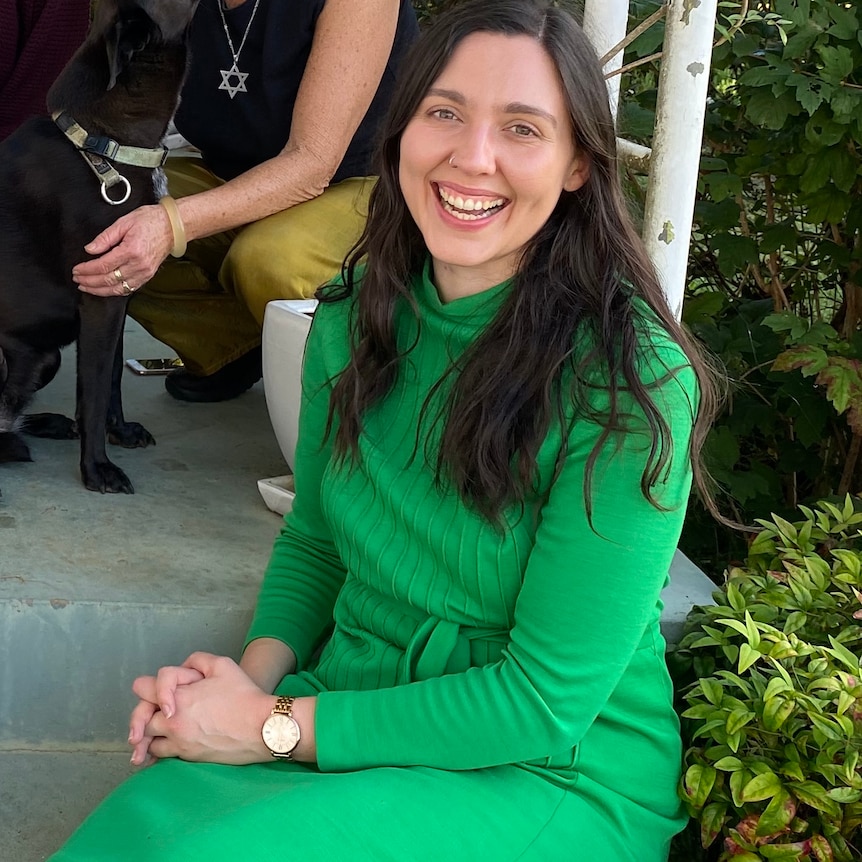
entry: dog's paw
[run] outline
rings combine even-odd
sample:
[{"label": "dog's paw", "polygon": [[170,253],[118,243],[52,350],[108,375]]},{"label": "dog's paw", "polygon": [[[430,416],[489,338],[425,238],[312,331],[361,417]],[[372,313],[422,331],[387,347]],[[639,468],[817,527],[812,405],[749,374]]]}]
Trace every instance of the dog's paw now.
[{"label": "dog's paw", "polygon": [[155,438],[140,424],[136,422],[127,422],[120,425],[115,425],[107,428],[107,438],[109,443],[126,448],[141,448],[156,444]]},{"label": "dog's paw", "polygon": [[9,462],[32,461],[30,450],[22,438],[16,432],[0,432],[0,462]]},{"label": "dog's paw", "polygon": [[124,472],[118,467],[109,461],[105,461],[88,466],[81,465],[82,480],[88,490],[104,493],[120,493],[133,494],[134,490],[130,481]]},{"label": "dog's paw", "polygon": [[22,429],[28,435],[40,438],[55,439],[78,439],[80,435],[77,424],[74,420],[60,414],[46,413],[24,415]]}]

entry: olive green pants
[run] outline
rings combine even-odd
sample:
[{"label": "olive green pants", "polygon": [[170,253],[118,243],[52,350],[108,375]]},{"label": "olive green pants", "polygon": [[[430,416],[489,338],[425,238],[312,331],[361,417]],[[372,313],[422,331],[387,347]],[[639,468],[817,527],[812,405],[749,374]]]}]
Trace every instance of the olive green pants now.
[{"label": "olive green pants", "polygon": [[[373,178],[351,178],[333,185],[318,197],[235,230],[192,241],[183,259],[168,258],[149,282],[130,301],[128,313],[152,335],[175,350],[193,374],[208,375],[260,345],[265,304],[274,299],[298,299],[312,296],[315,290],[338,274],[342,261],[363,230]],[[166,167],[170,193],[177,198],[214,188],[223,183],[196,158],[172,157]]]}]

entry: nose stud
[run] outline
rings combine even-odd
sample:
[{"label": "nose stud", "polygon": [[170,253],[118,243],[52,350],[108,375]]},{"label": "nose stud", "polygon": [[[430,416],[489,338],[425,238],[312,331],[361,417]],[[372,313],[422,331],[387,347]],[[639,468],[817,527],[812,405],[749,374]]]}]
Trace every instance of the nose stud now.
[{"label": "nose stud", "polygon": [[449,166],[455,167],[453,166],[455,166],[454,162],[455,156],[453,155],[455,154],[451,155],[448,161]]}]

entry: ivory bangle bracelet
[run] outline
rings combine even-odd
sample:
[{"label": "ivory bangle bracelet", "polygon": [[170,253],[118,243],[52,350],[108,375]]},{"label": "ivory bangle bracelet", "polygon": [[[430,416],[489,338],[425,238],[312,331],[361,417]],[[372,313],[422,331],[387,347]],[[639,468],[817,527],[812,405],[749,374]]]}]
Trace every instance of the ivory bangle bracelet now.
[{"label": "ivory bangle bracelet", "polygon": [[174,244],[169,254],[176,258],[182,257],[185,253],[187,248],[187,242],[185,230],[176,202],[171,196],[164,196],[159,200],[159,204],[165,209],[169,219],[172,231]]}]

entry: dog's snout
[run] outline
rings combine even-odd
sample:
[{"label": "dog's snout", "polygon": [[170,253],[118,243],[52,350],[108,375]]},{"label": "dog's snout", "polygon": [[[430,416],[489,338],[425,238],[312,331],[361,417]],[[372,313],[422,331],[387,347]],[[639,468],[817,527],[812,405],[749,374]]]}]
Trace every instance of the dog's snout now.
[{"label": "dog's snout", "polygon": [[168,42],[175,40],[183,34],[191,22],[198,4],[199,0],[139,0],[140,7],[160,29],[163,39]]}]

